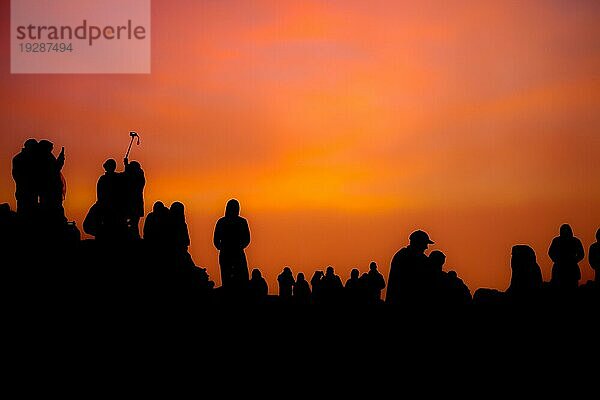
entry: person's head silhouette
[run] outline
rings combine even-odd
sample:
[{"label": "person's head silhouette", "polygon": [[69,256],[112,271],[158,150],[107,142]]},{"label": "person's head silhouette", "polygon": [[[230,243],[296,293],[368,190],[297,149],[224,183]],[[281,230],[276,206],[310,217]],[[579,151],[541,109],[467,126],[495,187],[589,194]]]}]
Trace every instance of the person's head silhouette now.
[{"label": "person's head silhouette", "polygon": [[165,208],[164,203],[161,201],[156,201],[153,206],[153,212],[160,212],[164,210]]},{"label": "person's head silhouette", "polygon": [[286,266],[287,267],[284,267],[283,271],[283,275],[288,276],[293,276],[290,267]]},{"label": "person's head silhouette", "polygon": [[33,151],[36,147],[38,145],[38,141],[36,139],[32,138],[30,138],[25,141],[23,146],[25,150],[29,151]]},{"label": "person's head silhouette", "polygon": [[359,270],[357,268],[353,268],[351,271],[350,278],[353,279],[358,279],[359,277]]},{"label": "person's head silhouette", "polygon": [[227,203],[226,205],[225,216],[230,217],[232,217],[239,216],[240,212],[240,205],[237,199],[230,199]]},{"label": "person's head silhouette", "polygon": [[429,257],[430,265],[437,271],[441,271],[445,262],[446,257],[444,253],[438,250],[435,250],[430,253]]},{"label": "person's head silhouette", "polygon": [[111,173],[115,172],[117,165],[115,160],[113,159],[109,159],[104,162],[103,167],[106,173]]},{"label": "person's head silhouette", "polygon": [[251,276],[253,280],[260,280],[258,279],[262,278],[261,272],[258,268],[254,268],[252,271]]},{"label": "person's head silhouette", "polygon": [[171,212],[174,216],[182,218],[184,217],[184,205],[180,202],[175,202],[171,204],[170,210]]},{"label": "person's head silhouette", "polygon": [[375,271],[377,270],[377,266],[376,262],[373,261],[371,262],[369,267],[371,271]]},{"label": "person's head silhouette", "polygon": [[410,247],[411,247],[420,252],[427,250],[429,244],[435,244],[430,239],[427,233],[421,230],[418,230],[411,233],[409,237]]},{"label": "person's head silhouette", "polygon": [[326,271],[325,275],[328,276],[333,276],[334,274],[334,268],[332,266],[328,266],[326,269]]},{"label": "person's head silhouette", "polygon": [[52,152],[53,148],[53,143],[48,140],[44,139],[42,140],[40,140],[38,144],[38,148],[43,152],[48,152],[48,153]]},{"label": "person's head silhouette", "polygon": [[137,161],[133,161],[129,163],[129,166],[130,170],[137,172],[141,171],[141,164]]},{"label": "person's head silhouette", "polygon": [[303,273],[301,272],[300,271],[297,275],[297,282],[300,282],[305,280],[305,277]]},{"label": "person's head silhouette", "polygon": [[573,233],[572,229],[569,224],[562,224],[560,228],[560,236],[570,238],[568,237],[573,237]]},{"label": "person's head silhouette", "polygon": [[523,264],[529,264],[536,263],[536,256],[534,250],[530,246],[526,245],[516,245],[512,247],[511,260],[512,263]]}]

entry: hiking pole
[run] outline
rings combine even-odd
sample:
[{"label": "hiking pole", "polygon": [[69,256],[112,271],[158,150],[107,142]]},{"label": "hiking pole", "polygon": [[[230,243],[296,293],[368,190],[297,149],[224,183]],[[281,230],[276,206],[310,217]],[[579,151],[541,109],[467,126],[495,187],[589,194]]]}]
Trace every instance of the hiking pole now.
[{"label": "hiking pole", "polygon": [[131,140],[127,151],[125,157],[127,159],[129,155],[134,139],[135,138],[137,137],[137,145],[141,144],[140,143],[140,136],[134,131],[130,131],[129,134],[131,138]]}]

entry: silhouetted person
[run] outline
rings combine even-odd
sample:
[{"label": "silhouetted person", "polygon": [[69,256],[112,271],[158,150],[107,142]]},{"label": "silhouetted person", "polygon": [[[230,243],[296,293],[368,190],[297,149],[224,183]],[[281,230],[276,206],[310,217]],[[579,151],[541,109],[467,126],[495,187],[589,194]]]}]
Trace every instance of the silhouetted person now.
[{"label": "silhouetted person", "polygon": [[97,186],[97,201],[90,211],[89,222],[94,225],[88,233],[92,234],[99,239],[121,239],[126,236],[127,227],[125,217],[125,211],[126,199],[124,198],[125,184],[122,175],[116,172],[116,161],[113,159],[107,159],[103,165],[105,173],[98,179]]},{"label": "silhouetted person", "polygon": [[360,272],[356,267],[351,270],[350,278],[346,282],[344,287],[346,296],[346,298],[350,304],[357,304],[362,302],[363,298],[363,288],[362,283],[360,280]]},{"label": "silhouetted person", "polygon": [[266,281],[263,277],[259,269],[256,268],[252,270],[251,278],[249,282],[249,294],[252,301],[256,303],[263,303],[266,301],[268,294],[268,286]]},{"label": "silhouetted person", "polygon": [[463,306],[471,303],[472,297],[469,289],[467,285],[458,277],[456,272],[452,270],[444,273],[446,278],[446,283],[445,291],[447,294],[446,300],[449,306]]},{"label": "silhouetted person", "polygon": [[117,205],[120,201],[119,185],[118,181],[119,177],[116,171],[117,165],[115,159],[109,159],[104,162],[103,166],[105,173],[98,179],[97,186],[97,201],[103,208],[112,209],[116,209]]},{"label": "silhouetted person", "polygon": [[321,298],[322,302],[329,304],[339,302],[342,300],[343,292],[343,284],[339,276],[335,274],[334,268],[332,266],[328,266],[324,275],[320,282]]},{"label": "silhouetted person", "polygon": [[569,224],[563,224],[560,228],[560,236],[553,239],[548,253],[553,263],[551,282],[552,286],[560,290],[574,290],[578,287],[578,283],[581,278],[581,272],[578,264],[584,257],[584,250],[581,241],[575,237]]},{"label": "silhouetted person", "polygon": [[313,302],[317,304],[322,302],[322,281],[324,274],[322,270],[316,270],[311,278],[310,282],[312,289],[312,298]]},{"label": "silhouetted person", "polygon": [[129,162],[125,157],[124,162],[125,168],[122,174],[124,193],[124,210],[128,231],[130,237],[136,239],[140,237],[139,232],[139,224],[140,218],[144,216],[144,196],[145,176],[140,164],[136,161]]},{"label": "silhouetted person", "polygon": [[511,272],[512,270],[510,285],[506,292],[516,300],[529,300],[538,295],[543,283],[542,273],[540,267],[537,262],[535,252],[530,246],[524,245],[516,245],[512,247],[511,262]]},{"label": "silhouetted person", "polygon": [[172,244],[175,249],[179,251],[187,251],[190,244],[190,239],[187,224],[185,218],[184,204],[178,202],[174,202],[169,209],[170,225],[169,223]]},{"label": "silhouetted person", "polygon": [[391,263],[388,281],[388,289],[386,295],[386,303],[390,304],[413,303],[419,300],[422,294],[420,292],[423,286],[422,281],[424,271],[428,266],[428,258],[424,253],[427,249],[429,244],[434,243],[424,231],[419,230],[412,232],[409,238],[410,242],[408,246],[399,250],[394,256]]},{"label": "silhouetted person", "polygon": [[597,284],[600,283],[600,229],[598,229],[596,233],[596,242],[591,245],[589,251],[589,263],[592,268],[595,272],[595,281]]},{"label": "silhouetted person", "polygon": [[445,254],[438,250],[436,250],[429,253],[427,266],[424,270],[424,281],[422,286],[423,294],[425,297],[425,301],[437,305],[442,305],[446,297],[448,297],[448,291],[445,273],[444,273],[443,268],[446,258]]},{"label": "silhouetted person", "polygon": [[446,259],[445,253],[436,250],[431,252],[428,258],[430,270],[428,273],[431,280],[428,284],[427,288],[429,289],[428,297],[425,301],[436,306],[449,307],[465,306],[472,301],[470,291],[461,279],[457,275],[456,271],[445,271],[443,270]]},{"label": "silhouetted person", "polygon": [[44,217],[52,223],[58,224],[66,221],[62,204],[64,196],[64,184],[61,172],[64,165],[65,159],[64,146],[57,158],[52,152],[53,148],[53,143],[47,140],[42,140],[37,144],[36,158],[38,178],[40,211],[41,210]]},{"label": "silhouetted person", "polygon": [[289,301],[292,296],[292,289],[295,282],[291,269],[289,267],[285,267],[282,272],[277,278],[279,287],[279,296],[280,300],[285,301]]},{"label": "silhouetted person", "polygon": [[305,278],[304,274],[301,271],[297,276],[296,280],[293,286],[292,296],[294,303],[299,304],[309,304],[311,297],[311,291],[308,283]]},{"label": "silhouetted person", "polygon": [[37,172],[37,165],[36,161],[37,153],[37,147],[38,143],[36,139],[27,139],[22,149],[12,160],[12,175],[16,185],[16,190],[15,194],[17,206],[17,213],[22,216],[28,217],[32,217],[35,213],[38,207],[39,183],[39,178]]},{"label": "silhouetted person", "polygon": [[166,246],[171,239],[170,234],[170,230],[171,218],[169,209],[160,201],[156,201],[153,206],[153,211],[148,214],[145,220],[143,234],[144,240],[150,243],[162,246]]},{"label": "silhouetted person", "polygon": [[372,304],[381,302],[381,292],[386,286],[385,280],[382,274],[378,271],[376,262],[371,262],[369,266],[369,272],[364,274],[364,283],[365,299],[367,303]]},{"label": "silhouetted person", "polygon": [[243,285],[248,281],[248,270],[246,258],[244,250],[250,243],[250,232],[247,221],[239,215],[240,211],[240,206],[238,200],[232,199],[226,204],[225,216],[219,219],[215,227],[213,241],[215,246],[219,251],[219,262],[223,287],[236,287],[236,284]]}]

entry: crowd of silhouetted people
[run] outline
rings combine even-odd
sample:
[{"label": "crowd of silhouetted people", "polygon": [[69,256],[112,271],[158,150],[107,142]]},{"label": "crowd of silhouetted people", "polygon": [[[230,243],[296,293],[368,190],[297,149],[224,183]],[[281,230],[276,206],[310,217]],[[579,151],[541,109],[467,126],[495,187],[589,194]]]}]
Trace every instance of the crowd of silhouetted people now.
[{"label": "crowd of silhouetted people", "polygon": [[[548,253],[553,263],[551,280],[544,283],[534,250],[528,245],[513,245],[510,263],[511,279],[508,290],[478,289],[473,295],[455,271],[445,269],[446,255],[438,250],[425,254],[429,246],[434,243],[426,232],[418,229],[409,235],[409,243],[393,256],[387,281],[374,261],[370,263],[368,271],[351,270],[349,278],[344,282],[331,266],[314,271],[309,282],[303,272],[294,273],[291,267],[285,266],[277,278],[278,296],[269,295],[268,285],[260,269],[256,268],[249,272],[245,251],[251,240],[248,221],[240,215],[240,204],[235,198],[227,201],[224,216],[217,221],[212,242],[218,252],[222,286],[217,289],[205,269],[196,266],[188,252],[190,241],[184,206],[181,202],[174,202],[168,207],[158,200],[145,219],[143,234],[139,233],[139,223],[144,214],[144,198],[145,176],[139,162],[124,159],[123,171],[118,173],[115,159],[108,159],[103,166],[104,172],[97,181],[97,200],[91,207],[83,224],[84,231],[96,239],[81,241],[76,225],[67,221],[63,209],[66,187],[61,171],[65,162],[64,147],[57,157],[52,153],[53,144],[46,140],[28,139],[19,153],[13,158],[12,173],[16,186],[17,211],[12,211],[7,203],[0,205],[0,241],[5,247],[3,254],[17,253],[15,259],[25,264],[38,262],[45,255],[25,254],[28,247],[35,248],[31,231],[46,232],[46,236],[36,238],[49,243],[60,241],[79,244],[78,253],[82,259],[100,269],[112,264],[119,266],[120,281],[139,286],[150,296],[161,294],[168,297],[175,294],[217,303],[232,300],[250,304],[323,305],[364,305],[427,306],[460,308],[473,304],[535,304],[557,299],[568,300],[584,294],[585,300],[598,299],[600,270],[600,228],[588,253],[589,264],[595,271],[595,280],[582,285],[580,264],[585,258],[584,246],[568,224],[563,224],[557,237],[552,240]],[[134,273],[127,275],[123,271],[133,264],[139,264]],[[103,281],[103,285],[113,285],[111,278]],[[54,234],[69,230],[70,235]]]}]

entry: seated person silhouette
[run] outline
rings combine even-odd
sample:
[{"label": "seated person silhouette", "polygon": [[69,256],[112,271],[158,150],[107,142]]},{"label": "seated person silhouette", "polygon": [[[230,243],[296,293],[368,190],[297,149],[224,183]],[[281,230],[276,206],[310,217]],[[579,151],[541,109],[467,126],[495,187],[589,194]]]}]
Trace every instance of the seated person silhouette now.
[{"label": "seated person silhouette", "polygon": [[250,300],[257,304],[264,303],[268,296],[268,286],[266,280],[262,276],[261,272],[258,268],[254,268],[252,272],[248,287],[249,291]]},{"label": "seated person silhouette", "polygon": [[552,240],[548,253],[553,262],[551,282],[552,287],[562,291],[571,291],[577,289],[579,281],[581,278],[581,272],[578,263],[584,259],[584,250],[581,241],[573,235],[574,234],[569,224],[563,224],[560,228],[560,235]]},{"label": "seated person silhouette", "polygon": [[451,307],[463,306],[471,302],[472,298],[469,289],[457,275],[455,271],[443,271],[446,259],[445,253],[437,250],[431,252],[428,258],[430,266],[433,280],[429,284],[429,288],[433,290],[429,295],[428,301],[436,304],[436,306]]},{"label": "seated person silhouette", "polygon": [[592,268],[595,272],[595,280],[596,284],[600,284],[600,229],[598,229],[596,233],[596,242],[591,245],[589,251],[589,263]]},{"label": "seated person silhouette", "polygon": [[295,304],[309,304],[311,297],[311,292],[309,284],[306,280],[304,275],[301,271],[297,276],[296,280],[293,286],[292,297]]},{"label": "seated person silhouette", "polygon": [[434,243],[425,232],[420,229],[411,233],[409,237],[409,245],[399,250],[394,256],[391,263],[388,281],[388,288],[385,300],[387,304],[416,304],[422,300],[423,275],[428,266],[428,259],[425,253],[429,245]]},{"label": "seated person silhouette", "polygon": [[290,268],[286,266],[283,270],[281,274],[277,277],[279,288],[279,298],[283,301],[287,301],[291,300],[292,296],[292,288],[295,283],[294,278],[292,272]]},{"label": "seated person silhouette", "polygon": [[506,293],[516,300],[529,300],[538,295],[543,283],[542,273],[540,267],[537,262],[535,252],[530,246],[524,245],[516,245],[512,247],[511,260],[511,278],[510,285]]},{"label": "seated person silhouette", "polygon": [[240,207],[239,203],[236,199],[232,199],[227,202],[225,216],[219,219],[215,227],[213,239],[214,245],[219,252],[219,261],[221,273],[222,284],[224,288],[242,288],[247,284],[249,277],[246,257],[244,250],[250,243],[250,232],[247,221],[239,215],[240,211]]},{"label": "seated person silhouette", "polygon": [[422,285],[423,294],[427,302],[438,306],[443,305],[448,294],[446,276],[443,269],[446,259],[445,254],[438,250],[436,250],[431,252],[428,258],[427,268],[425,268],[424,281]]}]

